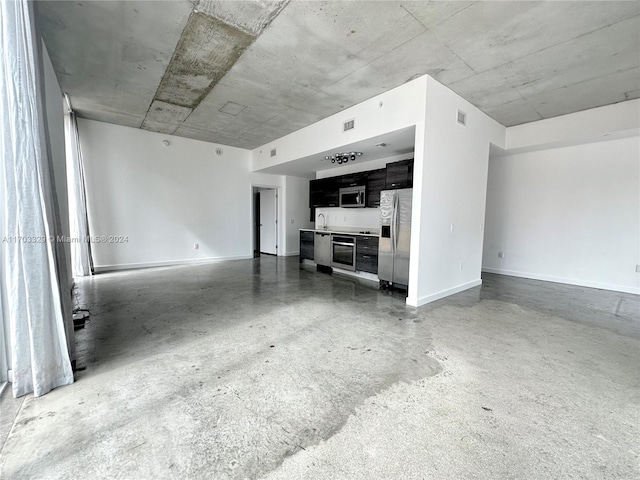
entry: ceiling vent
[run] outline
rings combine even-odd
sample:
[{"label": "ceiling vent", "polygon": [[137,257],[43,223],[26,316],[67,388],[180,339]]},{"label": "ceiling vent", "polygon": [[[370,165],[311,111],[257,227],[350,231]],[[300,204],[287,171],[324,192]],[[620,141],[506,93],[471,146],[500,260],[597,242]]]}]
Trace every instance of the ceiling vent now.
[{"label": "ceiling vent", "polygon": [[275,149],[271,149],[270,154],[271,157],[275,157],[276,155],[276,149],[274,148]]},{"label": "ceiling vent", "polygon": [[244,111],[247,107],[236,103],[234,102],[229,101],[219,109],[220,112],[231,115],[235,116]]},{"label": "ceiling vent", "polygon": [[463,126],[466,126],[466,117],[467,117],[466,113],[460,110],[457,110],[457,123]]},{"label": "ceiling vent", "polygon": [[345,132],[351,130],[355,128],[355,119],[351,119],[343,123],[343,132]]}]

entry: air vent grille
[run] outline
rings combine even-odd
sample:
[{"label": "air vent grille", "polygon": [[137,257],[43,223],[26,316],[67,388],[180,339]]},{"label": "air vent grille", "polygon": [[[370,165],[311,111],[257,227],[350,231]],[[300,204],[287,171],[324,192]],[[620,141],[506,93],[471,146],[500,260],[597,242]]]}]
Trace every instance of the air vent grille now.
[{"label": "air vent grille", "polygon": [[466,126],[466,117],[467,117],[466,113],[460,110],[457,110],[457,123],[461,125]]},{"label": "air vent grille", "polygon": [[271,158],[272,157],[276,156],[276,152],[277,153],[275,148],[273,149],[271,149],[270,154]]},{"label": "air vent grille", "polygon": [[352,119],[345,122],[344,121],[343,128],[343,132],[345,132],[351,130],[355,128],[355,119]]}]

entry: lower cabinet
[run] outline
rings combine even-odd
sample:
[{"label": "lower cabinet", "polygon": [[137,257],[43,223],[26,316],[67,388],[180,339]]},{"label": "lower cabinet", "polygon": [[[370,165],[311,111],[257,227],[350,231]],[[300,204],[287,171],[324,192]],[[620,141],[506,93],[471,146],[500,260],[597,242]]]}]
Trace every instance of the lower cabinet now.
[{"label": "lower cabinet", "polygon": [[378,268],[378,247],[379,241],[378,237],[372,236],[356,236],[356,271],[367,272],[377,274]]},{"label": "lower cabinet", "polygon": [[[355,235],[356,239],[356,263],[355,267],[356,271],[372,273],[377,275],[378,267],[378,251],[379,239],[375,236],[367,236]],[[300,253],[299,258],[301,263],[305,259],[315,261],[314,254],[315,240],[315,235],[314,231],[300,230]]]},{"label": "lower cabinet", "polygon": [[314,260],[314,232],[301,230],[300,233],[300,253],[299,257],[301,262],[306,259]]}]

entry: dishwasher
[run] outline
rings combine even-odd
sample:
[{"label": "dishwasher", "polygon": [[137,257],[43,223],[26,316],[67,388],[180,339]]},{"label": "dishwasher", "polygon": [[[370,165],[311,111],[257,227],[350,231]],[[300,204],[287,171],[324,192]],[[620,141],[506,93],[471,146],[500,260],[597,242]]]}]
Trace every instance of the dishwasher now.
[{"label": "dishwasher", "polygon": [[314,260],[317,265],[329,267],[331,264],[331,232],[315,232],[314,245]]}]

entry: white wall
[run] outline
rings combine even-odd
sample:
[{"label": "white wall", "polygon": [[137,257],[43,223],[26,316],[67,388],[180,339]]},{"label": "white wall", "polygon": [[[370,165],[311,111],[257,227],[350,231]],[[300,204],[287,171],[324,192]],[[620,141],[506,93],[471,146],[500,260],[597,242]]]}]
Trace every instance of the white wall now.
[{"label": "white wall", "polygon": [[[634,137],[490,158],[490,162],[483,269],[487,271],[565,283],[636,293],[640,293],[640,274],[635,272],[635,266],[640,263],[640,138]],[[504,258],[498,258],[498,251],[504,252]],[[575,117],[567,120],[572,123]]]},{"label": "white wall", "polygon": [[[414,208],[412,224],[410,279],[407,303],[415,307],[480,284],[487,177],[490,143],[504,146],[505,128],[440,83],[428,76],[426,103],[426,117],[424,133],[424,161],[416,164],[414,172]],[[467,113],[466,127],[457,123],[457,108]],[[419,152],[416,142],[416,159]]]},{"label": "white wall", "polygon": [[[69,219],[66,164],[64,121],[64,112],[65,114],[63,95],[45,45],[42,42],[43,51],[44,79],[47,123],[49,135],[55,184],[62,234],[68,237],[69,233]],[[65,243],[65,251],[67,259],[67,271],[71,274],[70,247]]]},{"label": "white wall", "polygon": [[283,250],[285,255],[299,255],[299,228],[313,228],[313,222],[309,222],[309,180],[304,178],[285,176],[285,212],[284,216],[285,238],[285,250]]},{"label": "white wall", "polygon": [[580,144],[590,141],[598,141],[606,139],[610,135],[614,135],[618,133],[628,133],[637,136],[640,125],[640,98],[623,102],[521,125],[507,128],[505,148],[509,150],[538,148],[542,145],[550,147],[556,147]]},{"label": "white wall", "polygon": [[[367,230],[375,233],[379,233],[380,225],[380,216],[378,208],[351,208],[329,207],[318,207],[315,212],[315,228],[321,229],[325,224],[325,220],[328,228],[334,230],[355,231]],[[325,218],[319,217],[320,214],[325,215]]]},{"label": "white wall", "polygon": [[[89,223],[92,236],[126,236],[127,242],[92,244],[95,266],[100,270],[203,261],[217,259],[252,258],[252,185],[287,189],[281,176],[253,174],[249,171],[250,151],[222,145],[225,154],[216,157],[214,150],[220,145],[88,120],[79,119],[79,129],[86,171]],[[300,201],[293,192],[290,199],[292,204]],[[286,238],[286,230],[282,230],[280,238]],[[168,147],[163,145],[163,139],[171,142]],[[194,249],[194,243],[199,243],[199,249]],[[287,210],[281,208],[282,216]]]},{"label": "white wall", "polygon": [[[64,122],[64,106],[63,95],[44,42],[42,42],[42,60],[44,83],[45,107],[52,165],[57,204],[57,211],[60,224],[60,233],[66,237],[70,236],[65,143]],[[64,251],[65,261],[65,268],[60,274],[62,283],[61,287],[62,293],[63,311],[68,350],[71,360],[75,360],[75,354],[76,350],[74,328],[72,314],[73,309],[71,291],[73,284],[70,247],[69,243],[63,243],[62,247]]]}]

